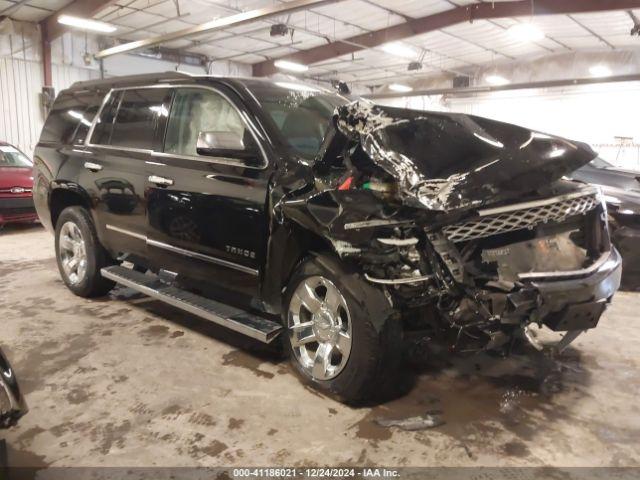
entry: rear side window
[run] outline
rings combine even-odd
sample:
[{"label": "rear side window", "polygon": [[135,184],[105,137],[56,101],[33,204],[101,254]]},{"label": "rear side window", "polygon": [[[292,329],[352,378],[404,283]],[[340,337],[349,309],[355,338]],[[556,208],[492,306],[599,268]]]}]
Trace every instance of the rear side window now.
[{"label": "rear side window", "polygon": [[102,96],[96,92],[80,91],[81,92],[63,91],[57,98],[52,109],[45,123],[41,135],[40,142],[51,143],[69,144],[73,142],[76,132],[80,125],[87,127],[90,126],[99,105],[102,100]]},{"label": "rear side window", "polygon": [[164,88],[149,88],[147,89],[139,89],[125,90],[113,126],[110,144],[113,146],[153,150],[158,123],[162,117],[169,116],[164,102],[169,100],[169,90]]}]

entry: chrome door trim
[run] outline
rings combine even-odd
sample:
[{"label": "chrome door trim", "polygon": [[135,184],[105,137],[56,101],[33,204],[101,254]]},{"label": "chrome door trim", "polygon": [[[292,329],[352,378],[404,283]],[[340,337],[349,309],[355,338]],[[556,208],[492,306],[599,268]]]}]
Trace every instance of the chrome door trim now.
[{"label": "chrome door trim", "polygon": [[215,257],[188,250],[168,244],[147,238],[146,243],[149,245],[186,256],[233,269],[255,276],[259,274],[258,270]]},{"label": "chrome door trim", "polygon": [[108,224],[106,224],[106,229],[109,230],[113,231],[136,238],[140,240],[146,241],[147,239],[146,235],[140,234]]},{"label": "chrome door trim", "polygon": [[[93,121],[85,142],[86,146],[141,153],[149,153],[154,156],[173,157],[213,163],[225,165],[240,166],[244,168],[260,170],[264,170],[269,167],[268,157],[260,140],[255,126],[248,116],[223,92],[213,86],[181,84],[174,85],[164,84],[149,85],[112,88],[106,95]],[[174,155],[170,153],[126,147],[121,147],[91,143],[94,130],[106,104],[114,92],[130,90],[149,89],[154,88],[178,89],[182,88],[210,90],[222,96],[232,107],[236,111],[251,134],[261,153],[263,164],[259,166],[252,166],[241,160],[227,159],[223,159],[217,160],[213,157],[178,155]]]},{"label": "chrome door trim", "polygon": [[240,271],[257,277],[259,275],[259,271],[255,269],[219,258],[184,249],[176,246],[150,239],[145,235],[140,234],[122,228],[107,224],[106,229],[120,233],[144,241],[147,245],[159,248],[193,258]]}]

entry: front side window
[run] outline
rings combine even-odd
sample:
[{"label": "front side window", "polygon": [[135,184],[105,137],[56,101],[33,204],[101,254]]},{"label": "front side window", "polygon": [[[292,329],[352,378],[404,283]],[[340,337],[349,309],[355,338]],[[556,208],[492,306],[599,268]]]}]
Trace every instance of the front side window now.
[{"label": "front side window", "polygon": [[310,160],[314,159],[318,152],[329,126],[336,107],[347,103],[348,99],[320,88],[297,83],[279,82],[256,82],[247,82],[247,86],[265,111],[271,118],[285,141],[295,153],[304,158]]},{"label": "front side window", "polygon": [[0,145],[0,167],[14,167],[31,168],[33,165],[30,159],[25,155],[13,146],[7,145]]},{"label": "front side window", "polygon": [[137,89],[125,90],[113,126],[110,142],[111,146],[153,150],[154,147],[155,135],[159,119],[168,113],[164,104],[169,92],[166,88],[148,88],[146,89]]},{"label": "front side window", "polygon": [[222,95],[210,90],[193,88],[178,90],[175,95],[168,124],[164,152],[179,155],[198,156],[197,147],[199,135],[209,133],[215,135],[239,138],[238,147],[248,148],[253,141],[251,135],[236,109]]}]

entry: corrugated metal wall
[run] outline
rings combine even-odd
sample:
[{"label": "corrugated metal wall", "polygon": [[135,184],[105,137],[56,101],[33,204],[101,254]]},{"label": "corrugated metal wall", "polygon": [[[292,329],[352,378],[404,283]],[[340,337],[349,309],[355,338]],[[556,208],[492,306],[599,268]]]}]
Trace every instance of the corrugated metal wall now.
[{"label": "corrugated metal wall", "polygon": [[[17,146],[30,156],[36,144],[44,121],[40,98],[43,82],[42,64],[38,61],[27,60],[5,57],[0,57],[0,141],[5,141]],[[52,67],[52,81],[57,93],[77,81],[99,78],[98,71],[63,65],[54,65]]]},{"label": "corrugated metal wall", "polygon": [[42,76],[41,67],[38,62],[8,58],[0,58],[0,141],[6,141],[15,145],[29,155],[31,154],[40,134],[43,121],[40,105],[39,94],[42,84]]},{"label": "corrugated metal wall", "polygon": [[[0,141],[11,142],[30,156],[38,140],[44,119],[41,104],[41,94],[43,83],[43,70],[39,27],[30,23],[14,21],[0,33]],[[57,93],[77,81],[98,78],[100,74],[96,63],[92,62],[90,68],[85,68],[84,55],[87,46],[96,47],[85,36],[74,33],[67,33],[52,43],[52,81]]]},{"label": "corrugated metal wall", "polygon": [[81,68],[65,65],[59,65],[53,64],[52,69],[52,82],[57,94],[62,90],[70,86],[77,81],[82,81],[100,78],[100,73],[94,69],[89,69]]}]

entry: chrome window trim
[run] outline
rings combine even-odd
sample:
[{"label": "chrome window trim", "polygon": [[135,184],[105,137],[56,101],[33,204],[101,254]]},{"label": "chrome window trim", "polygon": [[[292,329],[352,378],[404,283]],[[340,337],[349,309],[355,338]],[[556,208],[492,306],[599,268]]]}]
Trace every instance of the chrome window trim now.
[{"label": "chrome window trim", "polygon": [[267,167],[261,167],[249,166],[241,160],[233,159],[225,157],[219,157],[214,161],[210,160],[205,157],[198,157],[186,155],[175,154],[167,153],[163,152],[151,151],[151,156],[157,158],[171,158],[189,160],[201,162],[206,163],[214,163],[224,165],[240,167],[245,168],[250,168],[262,170]]},{"label": "chrome window trim", "polygon": [[107,145],[97,144],[92,144],[91,147],[96,148],[102,149],[113,150],[124,151],[132,153],[153,154],[153,150],[146,149],[142,149],[131,147],[116,147]]},{"label": "chrome window trim", "polygon": [[257,277],[260,272],[256,269],[225,260],[220,258],[207,255],[178,247],[162,242],[156,240],[150,239],[145,235],[130,231],[110,224],[106,224],[106,229],[113,231],[144,241],[147,245],[152,246],[176,253],[193,258],[240,271]]},{"label": "chrome window trim", "polygon": [[[238,166],[249,169],[264,170],[268,168],[269,164],[268,157],[261,142],[258,137],[257,129],[250,119],[225,93],[214,87],[202,85],[195,85],[181,84],[175,85],[158,84],[154,85],[150,85],[113,88],[107,93],[93,121],[85,142],[85,147],[102,148],[139,153],[149,153],[154,156],[169,158],[175,158],[200,161],[202,162],[233,166]],[[241,160],[199,156],[183,155],[129,147],[117,147],[109,145],[97,144],[92,143],[94,130],[101,115],[112,94],[121,91],[147,89],[153,89],[153,88],[176,89],[199,89],[212,91],[223,97],[234,109],[250,132],[262,156],[263,164],[259,166],[250,165]]]},{"label": "chrome window trim", "polygon": [[91,146],[97,146],[97,144],[94,145],[91,141],[94,133],[95,128],[101,116],[106,105],[109,101],[111,97],[114,90],[112,88],[105,96],[92,122],[92,124],[88,132],[84,142],[84,147]]}]

